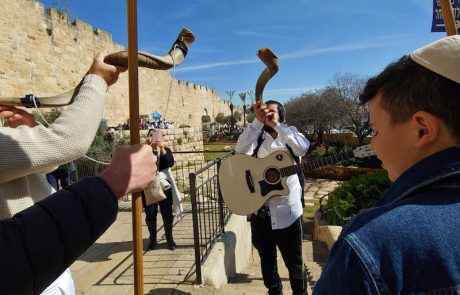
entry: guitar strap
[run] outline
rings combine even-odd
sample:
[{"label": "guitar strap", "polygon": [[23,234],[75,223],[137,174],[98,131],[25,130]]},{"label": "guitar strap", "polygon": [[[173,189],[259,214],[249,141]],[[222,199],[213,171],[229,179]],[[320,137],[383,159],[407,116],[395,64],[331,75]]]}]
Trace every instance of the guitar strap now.
[{"label": "guitar strap", "polygon": [[[302,169],[297,173],[299,180],[301,188],[301,198],[302,208],[305,208],[304,193],[305,181],[305,177]],[[253,152],[252,156],[257,158],[257,154],[263,141],[264,141],[264,136],[263,138],[264,131],[262,131],[259,136],[257,140],[257,145]],[[300,163],[300,157],[295,155],[291,147],[287,144],[286,143],[286,148],[287,148],[292,158],[293,158],[297,165],[301,164]]]}]

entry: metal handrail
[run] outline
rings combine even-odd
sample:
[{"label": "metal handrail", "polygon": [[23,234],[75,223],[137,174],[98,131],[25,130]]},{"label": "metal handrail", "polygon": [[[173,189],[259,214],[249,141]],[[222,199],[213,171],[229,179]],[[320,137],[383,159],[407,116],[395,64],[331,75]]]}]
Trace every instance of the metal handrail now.
[{"label": "metal handrail", "polygon": [[[217,158],[200,169],[189,174],[190,192],[192,207],[195,256],[196,278],[195,283],[199,285],[203,284],[202,273],[201,267],[220,235],[225,232],[225,224],[228,220],[231,214],[224,204],[221,194],[218,182],[217,172],[222,161],[235,153],[232,150],[221,158]],[[207,173],[207,177],[199,185],[197,182],[197,177]],[[209,197],[214,194],[214,198]],[[207,192],[206,196],[202,193]],[[214,212],[217,211],[217,216]]]},{"label": "metal handrail", "polygon": [[[181,161],[176,162],[176,169],[172,169],[178,185],[182,193],[190,195],[192,210],[192,217],[194,241],[195,262],[196,274],[196,284],[200,285],[203,283],[201,267],[221,234],[225,232],[225,225],[229,220],[231,213],[225,205],[219,187],[217,173],[222,161],[234,154],[234,150],[226,151],[205,151],[203,152],[226,152],[220,158],[207,162],[183,161],[184,165],[179,164]],[[103,169],[107,166],[106,164],[96,163],[82,159],[77,162],[77,172],[74,177],[81,177],[97,175]],[[177,152],[173,153],[202,153],[203,151]],[[189,166],[188,163],[194,163]],[[188,171],[188,180],[186,175]]]},{"label": "metal handrail", "polygon": [[337,209],[336,207],[329,208],[328,206],[323,204],[323,200],[326,196],[328,197],[332,197],[329,193],[320,197],[319,208],[318,210],[320,214],[320,219],[325,220],[331,225],[336,225],[343,226],[345,225],[351,220],[352,216],[348,217],[343,217]]}]

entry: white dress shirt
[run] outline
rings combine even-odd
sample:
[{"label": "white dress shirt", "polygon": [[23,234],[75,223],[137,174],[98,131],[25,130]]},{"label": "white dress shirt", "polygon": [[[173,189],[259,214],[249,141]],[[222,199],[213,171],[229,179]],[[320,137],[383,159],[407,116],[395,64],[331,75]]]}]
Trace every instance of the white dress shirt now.
[{"label": "white dress shirt", "polygon": [[[287,227],[294,223],[302,214],[303,210],[301,202],[301,188],[297,174],[295,174],[287,177],[287,185],[289,189],[289,194],[284,196],[274,196],[269,199],[266,204],[270,209],[272,229],[282,229]],[[290,154],[285,144],[290,146],[295,156],[303,156],[309,149],[310,143],[307,138],[293,126],[288,126],[281,123],[274,128],[278,135],[274,140],[269,133],[264,132],[263,137],[264,139],[257,153],[257,158],[264,158],[276,151],[280,150],[285,151]],[[257,141],[264,125],[263,123],[256,119],[253,120],[239,137],[235,148],[236,152],[252,155],[254,150],[257,146]],[[292,164],[296,164],[293,159]]]}]

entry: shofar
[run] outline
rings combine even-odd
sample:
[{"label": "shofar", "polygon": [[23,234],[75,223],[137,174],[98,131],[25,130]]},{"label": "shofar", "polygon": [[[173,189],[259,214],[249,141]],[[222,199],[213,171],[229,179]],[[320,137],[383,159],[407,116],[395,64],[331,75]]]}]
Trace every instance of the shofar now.
[{"label": "shofar", "polygon": [[260,75],[256,84],[255,93],[255,97],[256,103],[263,102],[263,91],[267,83],[277,72],[279,68],[278,57],[268,48],[262,48],[258,50],[257,55],[262,62],[267,66],[264,70]]},{"label": "shofar", "polygon": [[[163,56],[158,56],[144,52],[138,52],[138,66],[158,70],[167,70],[182,63],[190,47],[195,39],[194,34],[186,28],[183,28],[169,52]],[[31,93],[22,98],[6,97],[0,97],[0,104],[6,105],[21,106],[29,108],[37,105],[37,107],[57,107],[71,104],[76,96],[81,85],[81,82],[72,90],[55,96],[38,98],[33,96]],[[108,64],[127,67],[128,65],[128,51],[120,51],[106,56],[104,60]]]}]

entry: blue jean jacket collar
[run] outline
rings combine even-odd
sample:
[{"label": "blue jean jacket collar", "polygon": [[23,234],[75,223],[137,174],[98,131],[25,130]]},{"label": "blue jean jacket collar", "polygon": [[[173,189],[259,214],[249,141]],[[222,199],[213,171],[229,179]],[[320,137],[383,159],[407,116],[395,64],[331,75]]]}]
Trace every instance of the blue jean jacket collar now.
[{"label": "blue jean jacket collar", "polygon": [[460,146],[455,146],[439,152],[428,157],[420,161],[403,173],[385,193],[376,206],[383,205],[399,201],[409,196],[418,190],[426,186],[446,178],[457,175],[460,175]]}]

